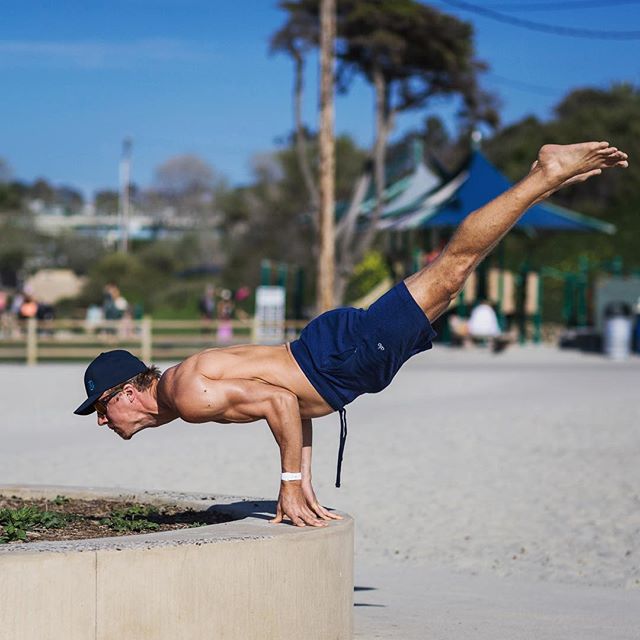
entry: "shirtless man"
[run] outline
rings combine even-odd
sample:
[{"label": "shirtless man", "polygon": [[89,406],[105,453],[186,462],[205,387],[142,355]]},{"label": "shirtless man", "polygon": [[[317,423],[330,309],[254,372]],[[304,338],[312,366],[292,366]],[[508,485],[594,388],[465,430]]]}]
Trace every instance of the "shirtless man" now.
[{"label": "shirtless man", "polygon": [[528,175],[516,185],[465,219],[437,260],[386,293],[366,311],[348,308],[330,311],[313,320],[294,343],[277,346],[246,345],[206,350],[167,370],[161,377],[158,368],[148,367],[130,353],[120,350],[103,353],[88,366],[84,379],[87,400],[74,412],[85,416],[96,411],[98,424],[108,426],[126,441],[143,429],[160,426],[179,418],[189,422],[247,423],[265,418],[280,449],[282,475],[275,524],[287,517],[297,526],[326,526],[328,520],[340,518],[320,505],[311,484],[312,419],[340,410],[342,427],[337,481],[346,431],[343,407],[362,393],[375,393],[386,387],[403,363],[413,355],[430,348],[434,332],[429,324],[446,310],[478,263],[490,252],[527,209],[564,186],[587,179],[613,167],[628,167],[626,154],[605,142],[591,142],[565,146],[544,145]]}]

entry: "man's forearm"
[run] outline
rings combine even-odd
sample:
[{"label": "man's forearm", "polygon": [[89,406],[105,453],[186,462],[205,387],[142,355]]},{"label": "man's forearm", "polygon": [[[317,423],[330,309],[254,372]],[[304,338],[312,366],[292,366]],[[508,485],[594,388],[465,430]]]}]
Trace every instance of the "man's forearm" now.
[{"label": "man's forearm", "polygon": [[292,395],[277,396],[272,404],[272,410],[267,419],[269,426],[280,449],[282,471],[296,473],[302,470],[302,455],[303,441],[301,421],[297,399]]}]

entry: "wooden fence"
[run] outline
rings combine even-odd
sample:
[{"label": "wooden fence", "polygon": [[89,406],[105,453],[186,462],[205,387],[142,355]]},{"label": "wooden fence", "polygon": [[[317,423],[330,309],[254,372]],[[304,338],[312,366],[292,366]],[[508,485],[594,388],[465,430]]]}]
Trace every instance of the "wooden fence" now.
[{"label": "wooden fence", "polygon": [[[0,333],[0,361],[23,361],[31,365],[45,361],[84,361],[91,360],[102,351],[121,348],[129,350],[146,362],[172,361],[183,359],[203,349],[238,344],[253,343],[256,332],[256,326],[253,318],[231,321],[232,336],[222,342],[218,341],[218,321],[153,320],[147,316],[141,320],[122,320],[91,322],[80,320],[51,320],[41,321],[31,318]],[[297,338],[306,321],[286,321],[277,325],[287,341]]]}]

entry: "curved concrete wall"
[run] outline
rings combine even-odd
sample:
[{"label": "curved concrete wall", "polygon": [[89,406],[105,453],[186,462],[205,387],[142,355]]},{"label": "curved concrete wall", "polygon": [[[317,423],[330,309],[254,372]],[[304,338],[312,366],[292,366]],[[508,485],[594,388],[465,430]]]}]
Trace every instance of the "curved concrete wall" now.
[{"label": "curved concrete wall", "polygon": [[349,516],[322,529],[268,524],[275,503],[245,498],[153,492],[130,492],[62,487],[22,487],[0,486],[0,495],[54,498],[57,494],[81,498],[127,498],[154,504],[177,503],[201,509],[214,506],[239,518],[233,522],[183,530],[133,536],[75,541],[0,545],[0,637],[18,640],[201,640],[216,639],[243,640],[346,640],[352,638],[353,578],[353,521]]}]

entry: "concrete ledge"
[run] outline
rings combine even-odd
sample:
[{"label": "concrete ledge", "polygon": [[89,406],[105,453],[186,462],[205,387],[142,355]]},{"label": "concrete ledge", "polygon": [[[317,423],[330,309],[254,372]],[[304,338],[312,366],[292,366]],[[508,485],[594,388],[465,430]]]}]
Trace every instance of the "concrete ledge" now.
[{"label": "concrete ledge", "polygon": [[1,636],[23,640],[171,640],[180,639],[305,640],[348,639],[352,638],[353,578],[353,520],[348,516],[321,529],[268,524],[276,503],[250,498],[194,494],[58,487],[0,486],[0,495],[15,495],[26,498],[53,497],[59,494],[74,498],[125,498],[159,505],[171,503],[199,509],[216,508],[238,518],[232,522],[191,529],[141,535],[74,541],[0,545],[0,606]]}]

